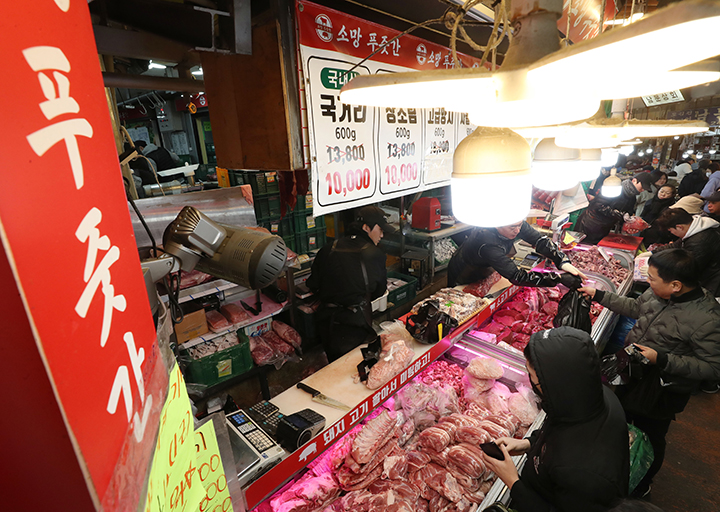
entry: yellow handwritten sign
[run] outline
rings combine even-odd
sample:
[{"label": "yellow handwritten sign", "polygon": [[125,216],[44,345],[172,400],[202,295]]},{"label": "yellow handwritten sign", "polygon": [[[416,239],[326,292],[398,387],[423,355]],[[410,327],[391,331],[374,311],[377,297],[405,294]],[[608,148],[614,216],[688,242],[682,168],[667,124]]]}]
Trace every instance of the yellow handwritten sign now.
[{"label": "yellow handwritten sign", "polygon": [[232,501],[228,488],[227,481],[222,462],[214,426],[212,421],[209,421],[195,431],[196,463],[200,480],[206,492],[200,503],[199,512],[233,512]]},{"label": "yellow handwritten sign", "polygon": [[195,461],[194,422],[189,399],[182,374],[176,364],[170,375],[168,394],[160,418],[159,432],[148,483],[148,491],[145,512],[195,512],[206,491],[202,486]]}]

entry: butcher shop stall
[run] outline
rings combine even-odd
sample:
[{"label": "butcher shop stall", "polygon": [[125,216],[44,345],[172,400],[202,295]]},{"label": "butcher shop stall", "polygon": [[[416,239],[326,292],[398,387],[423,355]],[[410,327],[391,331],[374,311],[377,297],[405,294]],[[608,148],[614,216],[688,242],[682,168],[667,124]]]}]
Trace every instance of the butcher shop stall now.
[{"label": "butcher shop stall", "polygon": [[[480,445],[502,436],[522,438],[542,426],[545,417],[529,384],[523,351],[532,333],[554,327],[560,302],[568,290],[562,284],[552,288],[522,288],[498,279],[489,290],[470,286],[444,289],[416,303],[406,317],[382,323],[378,346],[359,347],[268,401],[246,410],[228,414],[235,459],[249,461],[243,441],[255,434],[281,451],[270,464],[261,460],[242,469],[238,463],[246,508],[275,512],[407,510],[412,511],[480,511],[497,502],[510,504],[510,490],[483,464]],[[607,247],[577,245],[566,249],[573,263],[588,276],[590,287],[622,294],[628,293],[632,284],[633,261],[631,253]],[[591,337],[601,352],[616,322],[616,315],[594,303],[590,311]],[[417,314],[431,305],[455,321],[439,325],[434,336],[413,329]],[[525,462],[525,456],[512,457],[519,471]],[[540,263],[535,270],[554,270]]]}]

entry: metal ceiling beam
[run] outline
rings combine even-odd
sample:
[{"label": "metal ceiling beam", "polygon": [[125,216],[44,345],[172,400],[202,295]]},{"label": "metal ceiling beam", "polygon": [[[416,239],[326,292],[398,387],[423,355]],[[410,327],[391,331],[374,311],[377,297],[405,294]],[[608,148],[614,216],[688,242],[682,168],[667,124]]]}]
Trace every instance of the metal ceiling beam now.
[{"label": "metal ceiling beam", "polygon": [[169,62],[181,63],[190,66],[200,65],[200,55],[189,46],[157,35],[142,31],[134,31],[98,25],[93,26],[98,54],[108,55],[146,60],[157,60]]},{"label": "metal ceiling beam", "polygon": [[204,91],[204,81],[189,79],[160,77],[141,75],[133,75],[117,73],[103,72],[103,78],[105,87],[166,91],[191,92],[197,92]]}]

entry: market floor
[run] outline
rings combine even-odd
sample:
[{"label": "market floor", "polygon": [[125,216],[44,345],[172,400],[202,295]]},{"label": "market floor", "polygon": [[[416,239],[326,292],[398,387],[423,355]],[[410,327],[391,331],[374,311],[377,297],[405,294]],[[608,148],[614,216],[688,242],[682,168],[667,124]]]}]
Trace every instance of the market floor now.
[{"label": "market floor", "polygon": [[692,397],[684,412],[679,415],[677,420],[671,424],[667,439],[666,457],[662,468],[654,480],[651,497],[651,502],[667,512],[717,512],[720,508],[720,394],[709,394],[701,393]]}]

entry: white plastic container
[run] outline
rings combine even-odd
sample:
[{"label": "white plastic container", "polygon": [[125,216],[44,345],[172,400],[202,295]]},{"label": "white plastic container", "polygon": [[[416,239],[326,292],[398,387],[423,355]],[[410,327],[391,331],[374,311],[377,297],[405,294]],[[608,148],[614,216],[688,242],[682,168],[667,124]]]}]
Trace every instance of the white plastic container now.
[{"label": "white plastic container", "polygon": [[371,305],[371,309],[373,312],[377,311],[384,312],[387,308],[387,302],[389,291],[386,291],[382,296],[372,301]]}]

